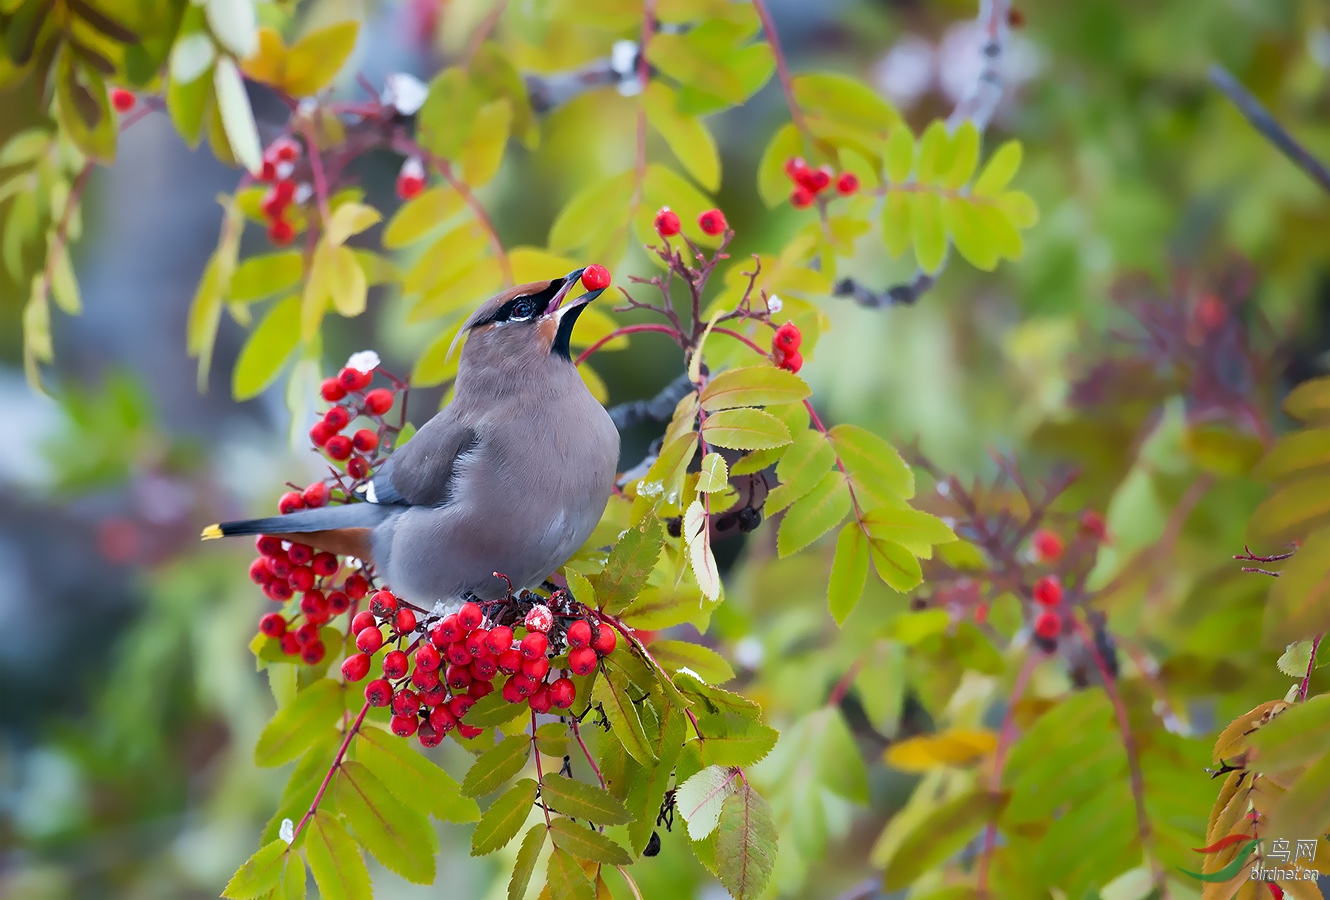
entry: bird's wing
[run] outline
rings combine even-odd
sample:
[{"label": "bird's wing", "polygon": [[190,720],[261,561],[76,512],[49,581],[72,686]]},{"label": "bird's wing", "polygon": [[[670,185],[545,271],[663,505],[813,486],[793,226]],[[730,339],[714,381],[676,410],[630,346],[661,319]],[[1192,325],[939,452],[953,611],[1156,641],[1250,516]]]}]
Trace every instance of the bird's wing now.
[{"label": "bird's wing", "polygon": [[436,418],[430,422],[378,469],[365,489],[365,499],[373,503],[384,504],[438,507],[447,504],[451,498],[457,460],[477,447],[479,442],[477,432],[469,426]]}]

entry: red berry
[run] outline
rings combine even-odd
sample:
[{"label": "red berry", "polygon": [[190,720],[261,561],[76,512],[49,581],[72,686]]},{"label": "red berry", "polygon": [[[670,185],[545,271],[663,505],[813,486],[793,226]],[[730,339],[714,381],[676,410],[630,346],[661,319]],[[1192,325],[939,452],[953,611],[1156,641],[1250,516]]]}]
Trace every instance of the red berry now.
[{"label": "red berry", "polygon": [[331,553],[325,552],[318,552],[312,559],[310,564],[312,569],[317,576],[324,578],[333,576],[338,570],[340,566],[339,561],[337,556]]},{"label": "red berry", "polygon": [[838,193],[842,195],[850,195],[858,191],[859,187],[859,179],[852,173],[847,172],[841,174],[836,182],[836,188]]},{"label": "red berry", "polygon": [[279,638],[286,632],[287,624],[285,619],[281,614],[275,613],[269,613],[260,618],[259,628],[260,632],[268,637]]},{"label": "red berry", "polygon": [[535,680],[524,674],[519,673],[513,676],[509,683],[514,685],[514,690],[523,698],[530,697],[538,689],[539,685]]},{"label": "red berry", "polygon": [[328,602],[323,592],[316,590],[306,590],[303,595],[300,605],[300,609],[310,621],[321,622],[326,621],[329,616]]},{"label": "red berry", "polygon": [[465,723],[459,723],[457,727],[459,733],[462,738],[470,740],[479,736],[483,733],[484,729],[478,726],[472,726]]},{"label": "red berry", "polygon": [[319,629],[317,624],[311,623],[307,623],[296,629],[296,635],[297,639],[302,646],[319,639]]},{"label": "red berry", "polygon": [[544,634],[548,633],[553,624],[553,615],[550,609],[543,604],[536,604],[527,613],[523,624],[528,631]]},{"label": "red berry", "polygon": [[394,618],[394,623],[397,633],[405,635],[414,632],[417,626],[417,619],[413,610],[403,607],[398,610]]},{"label": "red berry", "polygon": [[267,234],[268,233],[269,240],[275,245],[280,246],[287,246],[294,240],[295,234],[294,228],[289,222],[284,219],[278,219],[270,223]]},{"label": "red berry", "polygon": [[391,708],[396,715],[405,716],[415,716],[420,710],[420,701],[416,694],[409,689],[402,689],[396,692],[392,700]]},{"label": "red berry", "polygon": [[270,571],[275,578],[285,580],[291,575],[294,567],[284,551],[280,555],[276,555],[266,558],[267,565]]},{"label": "red berry", "polygon": [[528,704],[533,712],[542,714],[548,712],[552,706],[552,702],[547,688],[542,685],[528,698]]},{"label": "red berry", "polygon": [[285,210],[290,204],[292,197],[292,190],[283,190],[283,185],[291,185],[290,181],[283,181],[275,184],[266,191],[261,202],[261,210],[268,219],[275,221],[281,218]]},{"label": "red berry", "polygon": [[444,655],[449,662],[454,665],[464,666],[470,664],[472,657],[464,642],[462,641],[457,641],[447,646]]},{"label": "red berry", "polygon": [[574,674],[581,676],[588,675],[595,671],[598,661],[596,652],[590,647],[572,649],[568,654],[569,667]]},{"label": "red berry", "polygon": [[356,635],[365,630],[376,627],[377,622],[373,614],[367,610],[361,610],[356,614],[352,620],[352,633]]},{"label": "red berry", "polygon": [[295,633],[289,631],[280,637],[280,648],[285,655],[297,655],[300,651],[301,645]]},{"label": "red berry", "polygon": [[430,633],[431,640],[439,649],[444,649],[449,645],[463,638],[465,633],[456,614],[450,614],[433,627]]},{"label": "red berry", "polygon": [[548,647],[548,640],[544,634],[536,632],[525,635],[519,645],[519,652],[524,659],[531,660],[543,657]]},{"label": "red berry", "polygon": [[277,179],[277,175],[275,162],[269,159],[263,159],[259,180],[264,183],[271,183]]},{"label": "red berry", "polygon": [[427,670],[417,666],[412,674],[411,679],[412,684],[421,691],[426,691],[441,685],[439,671],[437,667],[432,670]]},{"label": "red berry", "polygon": [[1093,510],[1087,510],[1081,515],[1080,530],[1082,534],[1092,538],[1097,541],[1103,541],[1106,536],[1106,525],[1103,515]]},{"label": "red berry", "polygon": [[382,667],[384,676],[393,680],[399,680],[407,674],[409,667],[409,661],[406,653],[401,650],[392,650],[384,656]]},{"label": "red berry", "polygon": [[304,663],[311,666],[316,665],[323,660],[326,652],[326,648],[321,640],[315,640],[302,645],[300,653],[301,658]]},{"label": "red berry", "polygon": [[440,668],[442,661],[439,651],[432,645],[427,643],[422,643],[415,652],[415,664],[418,671],[435,672]]},{"label": "red berry", "polygon": [[772,339],[772,348],[788,355],[800,349],[802,338],[800,329],[791,322],[787,322],[778,327]]},{"label": "red berry", "polygon": [[611,276],[606,268],[598,264],[593,264],[585,268],[581,277],[582,284],[589,291],[601,290],[608,287],[611,282]]},{"label": "red berry", "polygon": [[514,674],[521,670],[523,659],[519,651],[515,649],[510,649],[499,655],[497,662],[499,671],[508,674]]},{"label": "red berry", "polygon": [[571,648],[577,648],[590,646],[592,635],[592,628],[589,622],[579,619],[571,624],[568,628],[566,634],[567,645]]},{"label": "red berry", "polygon": [[429,719],[429,724],[441,734],[445,734],[457,726],[457,719],[447,704],[441,704],[432,710]]},{"label": "red berry", "polygon": [[1043,562],[1055,560],[1062,554],[1064,547],[1061,537],[1051,531],[1040,529],[1032,536],[1032,544],[1036,557]]},{"label": "red berry", "polygon": [[342,435],[333,435],[326,443],[324,448],[330,458],[337,460],[345,460],[351,455],[352,447],[350,439]]},{"label": "red berry", "polygon": [[323,399],[330,403],[336,403],[346,397],[346,391],[336,378],[331,377],[326,379],[321,383],[320,393]]},{"label": "red berry", "polygon": [[658,212],[655,218],[655,228],[661,237],[667,238],[678,234],[681,228],[679,216],[668,207],[662,207]]},{"label": "red berry", "polygon": [[781,368],[792,373],[797,373],[802,368],[803,362],[802,356],[797,350],[788,354],[784,354],[779,363]]},{"label": "red berry", "polygon": [[415,733],[419,726],[418,720],[414,715],[410,716],[402,716],[394,715],[391,720],[390,727],[393,733],[400,737],[408,737]]},{"label": "red berry", "polygon": [[272,576],[265,558],[259,557],[252,562],[249,568],[249,576],[253,582],[259,585],[265,585],[271,580]]},{"label": "red berry", "polygon": [[717,209],[713,209],[702,213],[699,217],[699,226],[704,233],[710,235],[718,235],[724,232],[728,226],[725,217],[721,211]]},{"label": "red berry", "polygon": [[342,675],[350,682],[358,682],[367,676],[370,667],[371,659],[368,654],[360,653],[349,656],[345,659],[341,667]]},{"label": "red berry", "polygon": [[288,491],[282,495],[279,501],[278,507],[281,514],[287,514],[304,508],[304,502],[301,494],[294,491]]},{"label": "red berry", "polygon": [[283,552],[281,540],[275,536],[269,535],[260,535],[256,540],[256,551],[265,557],[273,557],[277,556]]},{"label": "red berry", "polygon": [[370,468],[366,460],[359,456],[353,456],[347,461],[346,470],[350,477],[357,480],[365,478],[369,474]]},{"label": "red berry", "polygon": [[396,183],[396,190],[399,197],[404,200],[409,200],[423,192],[426,183],[423,176],[408,174],[404,172],[399,174]]},{"label": "red berry", "polygon": [[1033,590],[1034,599],[1040,604],[1046,606],[1055,606],[1062,600],[1063,590],[1060,581],[1054,576],[1044,576],[1035,583]]},{"label": "red berry", "polygon": [[471,673],[467,667],[463,665],[450,665],[446,671],[444,680],[453,692],[464,691],[473,679]]},{"label": "red berry", "polygon": [[486,642],[488,637],[489,632],[483,628],[477,628],[468,635],[464,640],[466,646],[473,659],[484,657],[490,655],[490,651]]},{"label": "red berry", "polygon": [[270,599],[276,602],[284,602],[290,600],[295,592],[285,580],[275,580],[264,586],[264,592]]},{"label": "red berry", "polygon": [[123,113],[128,111],[134,107],[136,100],[135,95],[131,92],[123,88],[115,87],[110,92],[110,96],[111,104],[117,112]]},{"label": "red berry", "polygon": [[368,581],[361,575],[357,574],[353,574],[346,579],[343,588],[352,600],[358,600],[362,598],[368,593],[369,585]]},{"label": "red berry", "polygon": [[615,649],[617,642],[617,638],[613,629],[608,626],[601,626],[596,632],[590,646],[598,655],[603,656],[609,655]]},{"label": "red berry", "polygon": [[355,449],[363,453],[374,450],[379,445],[379,438],[377,433],[369,429],[359,429],[352,437],[352,444]]},{"label": "red berry", "polygon": [[347,611],[350,606],[350,599],[343,591],[332,591],[327,595],[328,599],[330,613],[333,615],[338,615]]},{"label": "red berry", "polygon": [[489,680],[496,676],[498,672],[498,661],[496,657],[492,655],[487,655],[479,658],[473,658],[470,668],[474,679],[479,680]]},{"label": "red berry", "polygon": [[456,719],[462,719],[468,710],[474,706],[475,699],[466,694],[461,694],[453,697],[449,700],[447,705],[449,710]]},{"label": "red berry", "polygon": [[392,686],[388,680],[380,678],[370,681],[365,687],[365,698],[372,707],[385,707],[390,704],[393,694]]},{"label": "red berry", "polygon": [[492,654],[497,656],[511,649],[513,638],[513,632],[511,628],[502,625],[489,629],[484,640],[486,649]]},{"label": "red berry", "polygon": [[276,162],[293,162],[301,156],[301,146],[294,140],[288,137],[281,137],[270,144],[263,156]]},{"label": "red berry", "polygon": [[380,618],[386,618],[393,614],[398,608],[397,598],[387,589],[377,591],[370,599],[369,609]]},{"label": "red berry", "polygon": [[479,605],[473,602],[466,602],[459,610],[457,614],[457,620],[464,632],[468,634],[483,623],[483,613]]},{"label": "red berry", "polygon": [[369,392],[365,398],[365,411],[374,415],[381,415],[387,412],[392,408],[394,401],[394,396],[391,390],[384,388],[380,388]]},{"label": "red berry", "polygon": [[474,699],[478,700],[488,695],[494,691],[493,681],[478,679],[471,682],[467,689],[467,694]]},{"label": "red berry", "polygon": [[501,690],[502,698],[509,703],[519,703],[524,699],[524,695],[518,690],[518,686],[515,681],[517,676],[506,681]]},{"label": "red berry", "polygon": [[298,566],[303,566],[311,563],[314,557],[314,549],[308,545],[293,542],[287,550],[287,554],[292,563]]},{"label": "red berry", "polygon": [[378,651],[383,646],[383,637],[381,631],[376,627],[372,627],[359,632],[356,636],[356,644],[357,648],[364,652],[372,654]]},{"label": "red berry", "polygon": [[795,187],[790,194],[790,202],[793,207],[799,209],[803,209],[812,205],[815,199],[813,193],[807,188],[801,185]]},{"label": "red berry", "polygon": [[549,659],[543,655],[538,658],[524,661],[522,668],[522,673],[538,681],[543,681],[550,670]]},{"label": "red berry", "polygon": [[805,186],[815,193],[819,193],[830,185],[832,178],[832,170],[827,166],[823,166],[816,170],[810,170],[807,175],[804,181]]},{"label": "red berry", "polygon": [[575,686],[569,678],[561,678],[549,685],[548,692],[553,706],[566,709],[570,707],[575,699]]},{"label": "red berry", "polygon": [[413,676],[412,683],[416,685],[422,705],[432,709],[441,705],[447,697],[447,689],[438,679],[437,674],[429,673],[433,678],[433,682],[421,686]]},{"label": "red berry", "polygon": [[321,419],[313,425],[309,431],[309,436],[312,444],[317,447],[322,448],[332,436],[332,433]]},{"label": "red berry", "polygon": [[784,170],[788,177],[792,180],[798,181],[809,170],[806,161],[800,157],[791,157],[786,162],[784,166]]},{"label": "red berry", "polygon": [[373,378],[372,372],[366,372],[350,367],[344,367],[337,375],[338,382],[349,392],[361,390],[369,385]]},{"label": "red berry", "polygon": [[293,569],[288,579],[291,586],[294,590],[307,591],[311,589],[316,581],[316,577],[309,566],[300,566]]},{"label": "red berry", "polygon": [[419,742],[423,747],[430,748],[436,747],[442,742],[443,736],[427,721],[419,724],[417,734],[417,738]]},{"label": "red berry", "polygon": [[1034,626],[1035,634],[1044,639],[1054,639],[1060,634],[1062,626],[1062,620],[1059,614],[1051,610],[1043,610],[1036,618]]},{"label": "red berry", "polygon": [[350,413],[345,407],[339,406],[333,406],[324,414],[323,421],[329,430],[335,434],[345,428],[350,421]]}]

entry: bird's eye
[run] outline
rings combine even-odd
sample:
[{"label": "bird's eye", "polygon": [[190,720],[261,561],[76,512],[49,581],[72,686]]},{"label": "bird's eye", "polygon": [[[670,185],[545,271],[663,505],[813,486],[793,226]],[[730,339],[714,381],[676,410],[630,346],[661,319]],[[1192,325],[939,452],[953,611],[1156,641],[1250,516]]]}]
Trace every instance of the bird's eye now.
[{"label": "bird's eye", "polygon": [[533,303],[529,300],[521,300],[514,306],[510,317],[513,319],[527,319],[531,317],[534,311]]}]

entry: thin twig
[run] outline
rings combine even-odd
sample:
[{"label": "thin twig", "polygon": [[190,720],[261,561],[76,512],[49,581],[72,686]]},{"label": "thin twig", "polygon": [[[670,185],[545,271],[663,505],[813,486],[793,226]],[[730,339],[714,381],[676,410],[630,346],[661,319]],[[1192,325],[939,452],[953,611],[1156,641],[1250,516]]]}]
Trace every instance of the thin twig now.
[{"label": "thin twig", "polygon": [[582,750],[593,772],[596,776],[602,788],[606,788],[606,783],[600,770],[585,743],[580,733],[580,729],[576,718],[570,718],[571,729],[578,744]]},{"label": "thin twig", "polygon": [[[993,766],[989,779],[988,789],[991,795],[1000,792],[1002,775],[1007,753],[1014,739],[1015,729],[1014,715],[1017,704],[1022,699],[1033,671],[1040,661],[1040,656],[1030,652],[1026,657],[1018,674],[999,731],[998,743],[995,752]],[[996,823],[990,820],[986,825],[981,853],[978,862],[976,896],[982,900],[988,897],[987,884],[992,855],[996,846]]]},{"label": "thin twig", "polygon": [[307,144],[307,152],[311,170],[317,203],[323,224],[326,229],[330,219],[328,187],[323,168],[321,156],[311,118],[301,116],[299,126]]},{"label": "thin twig", "polygon": [[367,700],[347,733],[335,756],[331,766],[325,775],[308,810],[294,830],[291,843],[293,845],[309,821],[315,813],[334,775],[341,765],[352,739],[359,732],[371,704]]},{"label": "thin twig", "polygon": [[752,0],[752,4],[761,22],[764,33],[773,55],[775,62],[778,79],[793,121],[807,145],[811,146],[815,139],[808,126],[802,110],[794,95],[788,62],[781,46],[776,29],[765,0]]},{"label": "thin twig", "polygon": [[[537,731],[536,712],[532,708],[531,713],[531,747],[537,773],[537,780],[543,792],[543,770],[536,735]],[[540,805],[545,817],[547,828],[551,827],[551,822],[548,806],[543,796]]]},{"label": "thin twig", "polygon": [[483,44],[489,37],[506,8],[507,0],[496,0],[491,10],[477,27],[469,39],[463,57],[462,66],[469,68]]},{"label": "thin twig", "polygon": [[683,341],[675,330],[667,326],[653,323],[641,323],[633,325],[623,326],[604,336],[582,351],[574,362],[579,365],[607,343],[618,337],[636,333],[652,332],[666,334],[674,338],[682,347]]},{"label": "thin twig", "polygon": [[1316,635],[1313,640],[1307,669],[1299,689],[1299,700],[1304,701],[1307,699],[1311,675],[1314,667],[1317,654],[1320,644],[1324,636],[1324,633]]},{"label": "thin twig", "polygon": [[1209,73],[1211,82],[1234,104],[1246,119],[1248,123],[1318,184],[1324,190],[1330,193],[1330,170],[1297,141],[1290,133],[1279,124],[1260,102],[1223,67],[1217,64],[1212,66]]}]

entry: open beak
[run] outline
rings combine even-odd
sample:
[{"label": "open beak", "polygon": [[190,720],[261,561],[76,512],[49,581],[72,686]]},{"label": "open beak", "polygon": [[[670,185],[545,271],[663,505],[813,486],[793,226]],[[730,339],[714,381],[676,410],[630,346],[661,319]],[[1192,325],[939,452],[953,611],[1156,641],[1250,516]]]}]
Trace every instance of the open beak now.
[{"label": "open beak", "polygon": [[544,310],[546,315],[554,314],[560,308],[568,294],[579,284],[584,269],[580,268],[564,276],[562,285]]}]

